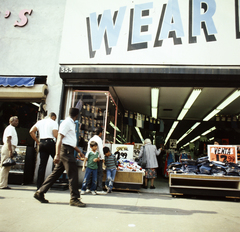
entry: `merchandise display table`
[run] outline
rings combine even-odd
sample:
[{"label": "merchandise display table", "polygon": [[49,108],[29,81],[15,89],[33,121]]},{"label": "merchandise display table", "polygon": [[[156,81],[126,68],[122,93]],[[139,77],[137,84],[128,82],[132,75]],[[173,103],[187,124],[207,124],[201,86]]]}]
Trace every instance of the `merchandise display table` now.
[{"label": "merchandise display table", "polygon": [[236,198],[240,199],[240,177],[236,176],[223,176],[201,175],[178,174],[177,174],[170,173],[169,182],[170,193],[172,196],[183,195],[195,195],[214,196],[230,198]]},{"label": "merchandise display table", "polygon": [[[141,187],[142,183],[143,185],[143,180],[144,172],[131,172],[121,171],[117,171],[114,182],[113,189],[122,190],[140,191]],[[106,172],[104,169],[103,176],[103,182],[105,182],[106,178]]]}]

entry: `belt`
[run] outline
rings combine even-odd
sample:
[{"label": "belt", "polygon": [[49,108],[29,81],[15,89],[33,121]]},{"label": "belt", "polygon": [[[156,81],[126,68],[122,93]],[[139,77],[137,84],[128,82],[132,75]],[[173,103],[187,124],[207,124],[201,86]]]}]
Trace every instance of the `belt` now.
[{"label": "belt", "polygon": [[51,138],[47,138],[45,139],[40,139],[40,142],[45,142],[43,141],[48,142],[50,142],[48,141],[53,142],[55,141]]}]

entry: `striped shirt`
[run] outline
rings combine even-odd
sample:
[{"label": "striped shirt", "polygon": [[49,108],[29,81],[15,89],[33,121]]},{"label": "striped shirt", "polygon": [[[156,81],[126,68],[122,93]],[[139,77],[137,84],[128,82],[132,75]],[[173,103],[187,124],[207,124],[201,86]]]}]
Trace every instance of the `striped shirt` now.
[{"label": "striped shirt", "polygon": [[106,169],[116,169],[117,164],[118,166],[117,160],[115,155],[111,154],[110,156],[105,156],[105,163]]}]

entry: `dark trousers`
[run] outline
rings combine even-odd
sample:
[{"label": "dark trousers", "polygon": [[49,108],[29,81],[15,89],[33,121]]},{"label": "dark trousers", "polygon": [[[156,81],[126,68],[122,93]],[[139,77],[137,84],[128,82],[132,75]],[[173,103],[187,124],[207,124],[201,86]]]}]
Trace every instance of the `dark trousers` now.
[{"label": "dark trousers", "polygon": [[75,157],[74,156],[74,148],[70,146],[66,145],[61,145],[60,157],[60,161],[59,164],[55,165],[55,167],[53,171],[47,178],[44,182],[39,191],[43,193],[46,193],[49,189],[56,181],[62,174],[65,170],[66,170],[68,177],[69,183],[69,187],[71,198],[71,199],[80,197],[80,194],[78,188],[78,169]]},{"label": "dark trousers", "polygon": [[55,153],[55,143],[53,139],[41,139],[40,142],[39,147],[40,159],[40,163],[38,171],[37,185],[37,189],[39,189],[44,181],[45,174],[46,170],[46,168],[50,154],[53,159],[54,159]]}]

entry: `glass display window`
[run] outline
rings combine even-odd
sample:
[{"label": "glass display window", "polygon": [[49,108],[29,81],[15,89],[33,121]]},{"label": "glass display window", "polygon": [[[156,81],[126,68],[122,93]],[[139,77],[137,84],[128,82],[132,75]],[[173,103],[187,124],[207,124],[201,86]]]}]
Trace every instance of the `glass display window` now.
[{"label": "glass display window", "polygon": [[118,109],[117,105],[111,95],[109,91],[95,91],[75,90],[73,92],[72,107],[78,107],[80,110],[77,127],[77,131],[78,142],[77,146],[82,148],[85,152],[87,149],[87,144],[90,138],[94,135],[94,131],[100,126],[103,130],[103,144],[108,143],[116,143],[116,134],[121,130],[117,126],[117,115]]}]

